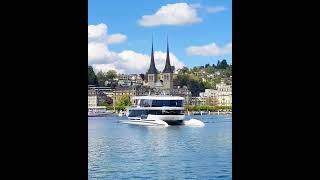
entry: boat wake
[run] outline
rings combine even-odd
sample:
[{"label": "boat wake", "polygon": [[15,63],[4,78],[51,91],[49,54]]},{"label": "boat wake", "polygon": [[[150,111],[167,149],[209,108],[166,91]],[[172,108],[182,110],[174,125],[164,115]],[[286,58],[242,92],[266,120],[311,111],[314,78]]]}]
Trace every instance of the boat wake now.
[{"label": "boat wake", "polygon": [[184,121],[184,125],[192,127],[204,127],[205,125],[202,121],[195,119],[189,119],[191,120],[186,120]]}]

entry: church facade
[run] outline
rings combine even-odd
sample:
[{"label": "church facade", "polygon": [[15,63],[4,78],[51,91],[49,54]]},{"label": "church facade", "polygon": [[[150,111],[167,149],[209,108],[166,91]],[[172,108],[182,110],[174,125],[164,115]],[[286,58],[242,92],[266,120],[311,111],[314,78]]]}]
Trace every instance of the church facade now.
[{"label": "church facade", "polygon": [[177,77],[175,73],[174,75],[174,71],[175,67],[171,65],[169,52],[169,48],[168,39],[167,41],[167,46],[166,61],[164,69],[160,72],[157,69],[155,65],[154,54],[153,45],[153,41],[152,43],[151,54],[150,65],[148,71],[146,72],[145,85],[148,87],[150,96],[151,95],[167,95],[180,96],[185,98],[184,104],[189,104],[192,95],[191,93],[186,86],[182,87],[181,88],[177,82]]},{"label": "church facade", "polygon": [[169,45],[167,40],[167,48],[166,63],[164,68],[160,73],[157,69],[155,65],[154,56],[153,43],[152,41],[151,57],[150,66],[146,74],[146,81],[148,87],[162,90],[168,94],[172,91],[173,87],[174,66],[171,66],[170,60],[169,49]]}]

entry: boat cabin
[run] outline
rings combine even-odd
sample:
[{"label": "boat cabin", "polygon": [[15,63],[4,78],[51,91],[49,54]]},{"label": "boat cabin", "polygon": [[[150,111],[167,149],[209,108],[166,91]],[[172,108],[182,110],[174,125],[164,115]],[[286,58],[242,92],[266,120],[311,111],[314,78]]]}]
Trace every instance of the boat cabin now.
[{"label": "boat cabin", "polygon": [[155,115],[183,115],[184,113],[184,99],[183,97],[171,96],[136,96],[135,98],[134,96],[135,102],[135,103],[131,109],[129,109],[129,113],[128,117],[139,117],[143,118],[147,116],[148,114]]}]

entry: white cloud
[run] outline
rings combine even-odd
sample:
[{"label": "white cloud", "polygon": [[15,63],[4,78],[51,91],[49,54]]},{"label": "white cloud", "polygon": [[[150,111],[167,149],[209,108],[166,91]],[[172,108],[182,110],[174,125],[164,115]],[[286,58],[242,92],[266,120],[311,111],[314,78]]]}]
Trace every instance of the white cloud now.
[{"label": "white cloud", "polygon": [[[138,53],[134,51],[130,50],[125,50],[117,54],[120,58],[116,60],[112,63],[116,69],[120,72],[131,73],[145,73],[148,69],[150,65],[150,62],[151,56],[149,55]],[[155,61],[156,67],[160,72],[164,69],[166,58],[166,52],[160,51],[155,51],[154,54]],[[173,53],[170,53],[170,59],[171,65],[175,66],[176,69],[179,69],[186,65],[178,59]]]},{"label": "white cloud", "polygon": [[226,10],[227,9],[223,6],[208,6],[210,7],[206,7],[206,11],[209,13],[216,13],[221,12]]},{"label": "white cloud", "polygon": [[100,63],[109,62],[113,60],[113,59],[117,59],[119,58],[117,54],[117,53],[108,50],[108,44],[120,43],[125,41],[126,40],[126,36],[118,33],[119,34],[114,34],[108,35],[107,30],[108,32],[108,28],[106,24],[101,23],[97,25],[89,25],[88,28],[88,62],[89,64]]},{"label": "white cloud", "polygon": [[[130,50],[125,50],[119,53],[109,50],[108,47],[109,42],[105,39],[109,39],[111,35],[107,35],[107,26],[99,24],[100,25],[91,25],[89,26],[91,29],[88,34],[88,64],[93,66],[93,67],[96,72],[101,71],[115,70],[119,73],[145,73],[149,67],[150,59],[150,55],[143,54]],[[154,55],[155,57],[155,62],[158,70],[161,71],[163,70],[165,63],[166,56],[166,52],[159,51],[155,51]],[[183,67],[184,63],[179,60],[172,52],[170,54],[171,65],[173,65],[178,69]],[[115,43],[116,39],[112,41]],[[105,32],[102,31],[104,28]]]},{"label": "white cloud", "polygon": [[142,16],[142,18],[138,20],[138,22],[141,26],[152,27],[150,26],[169,25],[181,25],[197,23],[202,21],[203,20],[199,17],[198,17],[196,9],[198,7],[194,5],[189,5],[186,3],[178,3],[174,4],[168,4],[164,6],[163,6],[156,12],[152,15],[146,15]]},{"label": "white cloud", "polygon": [[227,44],[225,47],[220,47],[215,44],[216,43],[212,43],[210,44],[199,46],[191,46],[187,48],[186,49],[187,54],[190,55],[208,56],[217,56],[229,54],[232,54],[232,43]]},{"label": "white cloud", "polygon": [[96,62],[100,61],[98,60],[103,60],[107,54],[108,51],[106,45],[102,43],[90,42],[88,44],[88,59],[89,63]]},{"label": "white cloud", "polygon": [[113,64],[93,64],[92,66],[94,70],[96,73],[100,71],[105,72],[109,71],[110,70],[114,70],[118,73],[125,73],[124,71],[119,69]]},{"label": "white cloud", "polygon": [[97,25],[89,25],[88,28],[88,43],[93,42],[97,43],[98,42],[105,44],[105,43],[110,44],[116,44],[121,43],[127,40],[127,36],[123,34],[119,33],[113,34],[108,35],[108,28],[106,24],[101,23]]},{"label": "white cloud", "polygon": [[115,34],[113,34],[108,36],[107,40],[107,44],[118,44],[123,42],[127,40],[127,36],[119,33]]},{"label": "white cloud", "polygon": [[97,25],[89,25],[88,28],[88,42],[97,41],[104,41],[107,35],[107,26],[105,24],[101,23]]}]

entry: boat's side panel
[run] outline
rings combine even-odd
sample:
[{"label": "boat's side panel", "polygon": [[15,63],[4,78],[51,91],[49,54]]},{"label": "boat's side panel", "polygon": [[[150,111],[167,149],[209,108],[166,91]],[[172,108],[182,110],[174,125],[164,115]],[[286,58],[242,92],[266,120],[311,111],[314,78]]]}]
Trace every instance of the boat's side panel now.
[{"label": "boat's side panel", "polygon": [[149,114],[147,119],[161,120],[166,121],[175,121],[184,120],[185,116],[186,115],[151,115]]},{"label": "boat's side panel", "polygon": [[130,108],[128,109],[130,110],[184,110],[184,107],[132,107]]}]

